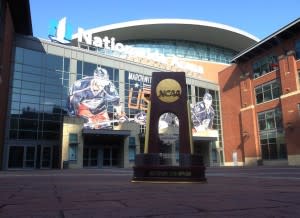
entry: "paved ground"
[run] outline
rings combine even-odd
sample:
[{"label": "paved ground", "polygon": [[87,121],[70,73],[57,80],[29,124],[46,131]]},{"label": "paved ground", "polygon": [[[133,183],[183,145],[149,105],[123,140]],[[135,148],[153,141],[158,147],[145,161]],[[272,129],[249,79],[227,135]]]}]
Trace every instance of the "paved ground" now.
[{"label": "paved ground", "polygon": [[0,171],[0,217],[38,217],[47,218],[82,217],[86,218],[91,217],[187,217],[295,217],[300,217],[300,168],[286,167],[281,168],[263,167],[253,168],[207,168],[206,175],[208,182],[204,184],[167,184],[131,183],[132,171],[127,169],[93,169],[71,170],[45,170],[23,171]]}]

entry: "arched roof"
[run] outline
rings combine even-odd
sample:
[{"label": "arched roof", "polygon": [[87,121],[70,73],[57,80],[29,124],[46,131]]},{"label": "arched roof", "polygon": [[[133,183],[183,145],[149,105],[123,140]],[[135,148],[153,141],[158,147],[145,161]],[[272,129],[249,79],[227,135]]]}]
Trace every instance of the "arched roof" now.
[{"label": "arched roof", "polygon": [[[260,39],[242,30],[222,24],[207,21],[184,19],[147,19],[145,20],[138,20],[113,24],[86,30],[85,31],[90,33],[94,36],[105,37],[103,36],[114,37],[118,43],[119,42],[130,40],[156,40],[160,39],[177,40],[184,40],[197,42],[210,44],[230,49],[239,52],[256,43]],[[77,34],[73,34],[73,40],[77,42]]]}]

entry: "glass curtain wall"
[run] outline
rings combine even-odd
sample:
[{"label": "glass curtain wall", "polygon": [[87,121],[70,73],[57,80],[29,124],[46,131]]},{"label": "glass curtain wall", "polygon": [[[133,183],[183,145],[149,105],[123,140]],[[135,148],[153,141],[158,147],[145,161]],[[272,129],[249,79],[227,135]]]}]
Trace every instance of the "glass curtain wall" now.
[{"label": "glass curtain wall", "polygon": [[131,41],[127,41],[121,42],[127,45],[134,47],[139,53],[146,56],[150,54],[156,53],[163,56],[168,57],[172,57],[189,58],[199,60],[211,61],[223,63],[230,63],[231,60],[236,53],[235,51],[224,48],[202,43],[190,42],[191,41],[169,40],[154,40],[150,41],[150,40],[145,41],[141,40],[135,40]]},{"label": "glass curtain wall", "polygon": [[[60,138],[60,133],[63,116],[67,114],[67,99],[69,86],[70,70],[70,59],[59,56],[17,47],[15,50],[15,54],[13,66],[12,79],[10,90],[11,96],[8,117],[8,137],[9,153],[8,168],[27,168],[38,167],[43,160],[40,159],[48,148],[50,154],[56,155],[58,149],[47,146],[47,149],[40,145],[37,146],[38,143],[48,141],[52,142],[52,146],[58,146]],[[15,146],[15,142],[20,140],[24,141],[24,145]],[[50,161],[48,167],[54,166]],[[52,157],[48,156],[49,160],[52,160]],[[57,160],[57,157],[53,157],[53,159]]]}]

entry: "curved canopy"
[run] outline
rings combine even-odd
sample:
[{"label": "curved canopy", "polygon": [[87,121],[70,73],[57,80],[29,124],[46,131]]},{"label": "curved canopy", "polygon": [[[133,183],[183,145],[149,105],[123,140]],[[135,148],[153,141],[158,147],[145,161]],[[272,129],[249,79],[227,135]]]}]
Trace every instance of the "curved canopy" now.
[{"label": "curved canopy", "polygon": [[[115,38],[117,42],[120,42],[130,40],[183,40],[210,44],[233,50],[239,52],[256,43],[260,39],[246,32],[236,28],[221,24],[206,21],[183,19],[148,19],[146,20],[139,20],[119,23],[86,30],[85,31],[95,36],[104,37],[106,36]],[[77,41],[77,34],[73,34],[73,41]]]}]

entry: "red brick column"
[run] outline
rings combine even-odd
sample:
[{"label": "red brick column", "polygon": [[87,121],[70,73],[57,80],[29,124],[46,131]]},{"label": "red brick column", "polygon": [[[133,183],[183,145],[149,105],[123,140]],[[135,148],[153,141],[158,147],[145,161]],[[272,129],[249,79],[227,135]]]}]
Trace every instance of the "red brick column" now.
[{"label": "red brick column", "polygon": [[259,158],[260,160],[260,150],[258,138],[258,134],[256,117],[255,104],[255,98],[253,95],[253,89],[252,80],[249,78],[241,81],[240,84],[241,97],[242,103],[242,107],[240,111],[241,123],[241,133],[243,149],[244,159],[245,165],[256,165]]},{"label": "red brick column", "polygon": [[282,89],[281,104],[283,122],[283,126],[285,131],[285,142],[287,147],[288,159],[289,165],[300,165],[300,145],[299,141],[300,127],[300,118],[298,109],[298,105],[300,102],[300,93],[297,74],[298,74],[294,51],[289,51],[286,56],[280,56],[279,58],[280,72]]}]

